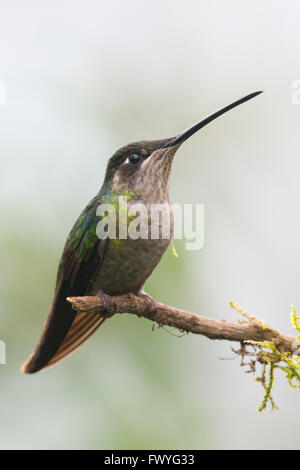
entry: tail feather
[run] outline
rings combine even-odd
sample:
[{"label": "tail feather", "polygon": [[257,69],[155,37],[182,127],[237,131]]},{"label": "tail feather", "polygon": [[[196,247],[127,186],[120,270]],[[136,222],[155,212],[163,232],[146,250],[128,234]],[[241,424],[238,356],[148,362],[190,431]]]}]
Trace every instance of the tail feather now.
[{"label": "tail feather", "polygon": [[[51,359],[46,367],[49,367],[59,362],[63,359],[71,354],[83,344],[103,323],[105,319],[104,317],[99,317],[94,314],[84,313],[76,314],[84,317],[82,318],[76,318],[64,341],[53,358]],[[77,325],[80,321],[80,326]]]},{"label": "tail feather", "polygon": [[35,351],[23,365],[21,369],[25,374],[31,374],[43,369],[48,368],[56,364],[71,354],[77,349],[101,326],[105,319],[105,317],[101,317],[97,315],[89,313],[80,312],[76,314],[73,322],[63,341],[53,356],[48,361],[44,360],[43,356],[40,352],[39,348]]},{"label": "tail feather", "polygon": [[24,364],[21,369],[24,373],[31,374],[43,369],[47,368],[55,364],[74,351],[85,341],[90,337],[93,332],[103,323],[105,317],[89,313],[76,313],[71,306],[66,300],[67,296],[74,294],[69,292],[68,287],[61,281],[56,292],[52,306],[46,322],[44,326],[41,338],[34,352]]}]

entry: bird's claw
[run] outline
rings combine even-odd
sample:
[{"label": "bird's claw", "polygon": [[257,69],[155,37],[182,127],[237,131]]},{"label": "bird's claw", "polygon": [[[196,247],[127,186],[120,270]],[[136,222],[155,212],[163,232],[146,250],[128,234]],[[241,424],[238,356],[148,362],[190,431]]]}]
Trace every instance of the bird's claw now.
[{"label": "bird's claw", "polygon": [[108,296],[103,290],[99,290],[98,292],[97,290],[96,296],[99,296],[101,299],[103,303],[103,311],[100,313],[105,316],[108,315],[110,309],[109,307],[109,303]]},{"label": "bird's claw", "polygon": [[143,291],[139,293],[139,296],[144,298],[147,302],[147,313],[151,315],[153,317],[155,314],[157,310],[156,301],[148,294]]}]

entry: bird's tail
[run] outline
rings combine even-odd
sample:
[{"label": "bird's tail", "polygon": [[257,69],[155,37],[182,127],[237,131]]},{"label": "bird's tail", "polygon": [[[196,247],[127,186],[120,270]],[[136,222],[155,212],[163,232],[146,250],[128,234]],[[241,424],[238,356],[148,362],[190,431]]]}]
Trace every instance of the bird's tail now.
[{"label": "bird's tail", "polygon": [[47,362],[43,360],[43,354],[39,351],[42,349],[38,346],[36,350],[23,365],[21,369],[24,373],[30,374],[52,366],[58,363],[71,354],[77,349],[101,326],[105,319],[105,318],[89,313],[80,312],[76,314],[75,318],[66,336],[54,355]]},{"label": "bird's tail", "polygon": [[104,321],[105,317],[96,314],[83,312],[77,313],[73,310],[71,306],[66,300],[67,294],[62,286],[57,292],[47,320],[43,330],[41,338],[34,352],[24,364],[21,369],[25,373],[30,374],[54,365],[72,353],[88,339]]}]

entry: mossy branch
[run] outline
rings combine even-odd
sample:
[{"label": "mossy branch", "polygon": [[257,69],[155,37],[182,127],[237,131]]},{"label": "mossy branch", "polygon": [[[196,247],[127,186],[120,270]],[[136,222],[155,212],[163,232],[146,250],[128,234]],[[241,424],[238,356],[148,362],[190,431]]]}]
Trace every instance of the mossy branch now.
[{"label": "mossy branch", "polygon": [[[159,327],[164,326],[174,327],[183,332],[203,335],[212,340],[224,340],[241,343],[241,349],[235,352],[242,357],[242,365],[250,365],[250,371],[255,372],[257,362],[263,365],[262,375],[257,380],[262,383],[265,390],[265,395],[259,411],[265,409],[269,401],[275,407],[271,393],[273,386],[275,369],[280,369],[285,373],[291,386],[300,388],[300,376],[298,372],[300,368],[299,343],[299,335],[297,338],[285,335],[267,325],[264,321],[249,315],[237,306],[234,301],[230,304],[239,314],[243,316],[244,320],[237,323],[233,323],[222,320],[218,320],[185,311],[159,302],[143,294],[135,295],[131,293],[118,296],[101,296],[71,297],[67,299],[76,311],[109,316],[125,313],[137,315],[157,323]],[[292,323],[300,335],[299,319],[293,307],[291,317]],[[243,358],[251,356],[251,360],[245,363]],[[247,345],[251,347],[252,351],[247,350]],[[266,377],[269,368],[268,379]]]}]

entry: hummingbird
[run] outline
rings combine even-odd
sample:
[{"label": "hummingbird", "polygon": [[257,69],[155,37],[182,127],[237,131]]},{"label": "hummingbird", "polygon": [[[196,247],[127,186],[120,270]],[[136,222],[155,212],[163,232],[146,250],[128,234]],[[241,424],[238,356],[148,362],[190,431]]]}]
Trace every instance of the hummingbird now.
[{"label": "hummingbird", "polygon": [[101,295],[106,306],[107,296],[130,293],[145,295],[143,290],[144,284],[160,261],[171,241],[173,229],[173,217],[171,221],[170,237],[166,238],[160,236],[156,239],[141,239],[99,238],[97,232],[98,217],[97,208],[102,204],[114,204],[120,195],[127,198],[128,206],[134,203],[142,202],[149,207],[153,204],[166,204],[171,207],[169,197],[169,179],[174,156],[181,144],[202,128],[226,112],[258,95],[261,90],[247,95],[215,112],[176,136],[158,140],[147,140],[129,144],[116,151],[108,162],[102,187],[79,216],[67,238],[59,264],[53,301],[40,338],[35,350],[22,367],[22,372],[31,374],[56,364],[71,354],[89,338],[104,322],[108,318],[105,313],[97,315],[83,312],[76,313],[66,299],[71,296]]}]

